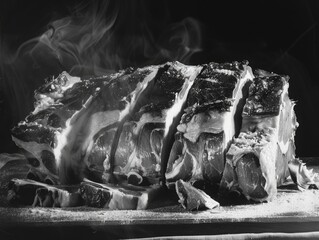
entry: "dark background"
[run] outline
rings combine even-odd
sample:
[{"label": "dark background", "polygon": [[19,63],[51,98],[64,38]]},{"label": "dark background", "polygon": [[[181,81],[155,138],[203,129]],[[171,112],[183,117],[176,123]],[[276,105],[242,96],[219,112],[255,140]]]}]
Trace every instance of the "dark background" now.
[{"label": "dark background", "polygon": [[[114,29],[116,40],[112,47],[119,52],[125,61],[112,67],[108,66],[109,70],[126,67],[130,65],[141,66],[150,62],[151,56],[149,52],[153,53],[157,50],[164,48],[172,51],[172,55],[167,55],[157,58],[154,63],[169,60],[180,60],[185,63],[196,64],[212,61],[219,62],[247,59],[253,68],[259,68],[290,76],[290,97],[297,102],[295,109],[299,125],[296,136],[297,156],[318,156],[318,146],[317,137],[319,133],[319,92],[318,29],[319,1],[206,1],[200,0],[188,1],[122,1],[111,1],[106,12],[106,16],[116,9],[118,13]],[[13,152],[17,150],[11,141],[9,129],[33,109],[32,104],[32,97],[34,89],[41,85],[46,77],[57,74],[63,70],[70,70],[72,64],[62,64],[50,60],[46,61],[45,55],[41,55],[38,67],[34,67],[34,57],[16,56],[13,68],[8,61],[21,44],[32,38],[39,36],[47,30],[50,22],[73,14],[79,1],[14,1],[1,1],[0,10],[1,75],[0,86],[0,133],[1,139],[0,152]],[[180,46],[180,38],[166,42],[165,37],[174,35],[174,23],[179,23],[186,18],[191,19],[198,25],[199,31],[192,31],[189,35],[201,50],[188,58],[183,58],[176,51],[176,46]],[[130,35],[138,36],[146,33],[157,45],[147,46],[152,50],[147,52],[140,41],[136,47],[135,41],[130,41]],[[84,1],[86,7],[97,1]],[[124,56],[128,48],[133,49],[127,57]]]}]

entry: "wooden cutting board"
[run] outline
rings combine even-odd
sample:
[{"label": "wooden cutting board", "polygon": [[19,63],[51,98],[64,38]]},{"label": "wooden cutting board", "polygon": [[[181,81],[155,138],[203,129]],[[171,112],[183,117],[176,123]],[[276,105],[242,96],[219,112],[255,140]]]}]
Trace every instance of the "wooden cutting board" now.
[{"label": "wooden cutting board", "polygon": [[[276,198],[269,203],[229,206],[222,206],[213,210],[188,212],[178,205],[163,207],[141,211],[114,211],[82,207],[64,209],[56,208],[16,208],[6,207],[0,208],[0,230],[12,236],[23,238],[29,234],[34,237],[34,231],[47,235],[51,233],[62,232],[64,237],[77,235],[86,236],[107,236],[111,238],[145,237],[183,235],[200,235],[275,232],[310,232],[319,231],[319,190],[307,190],[302,192],[294,189],[285,188],[279,190]],[[319,158],[303,158],[308,167],[313,169],[319,176]],[[315,179],[319,182],[319,177]]]}]

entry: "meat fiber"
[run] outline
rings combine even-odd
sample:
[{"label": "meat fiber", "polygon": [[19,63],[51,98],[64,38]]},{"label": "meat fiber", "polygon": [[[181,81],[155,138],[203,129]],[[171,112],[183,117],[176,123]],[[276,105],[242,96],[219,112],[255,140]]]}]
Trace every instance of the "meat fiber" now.
[{"label": "meat fiber", "polygon": [[247,199],[251,199],[257,201],[265,201],[270,200],[277,194],[277,186],[283,184],[289,175],[288,163],[295,159],[295,152],[294,137],[297,126],[296,116],[293,109],[294,103],[289,99],[288,92],[288,77],[270,73],[263,71],[258,71],[254,80],[249,89],[249,95],[242,113],[243,119],[240,135],[235,139],[226,155],[227,161],[221,185],[223,189],[240,191]]},{"label": "meat fiber", "polygon": [[246,62],[241,63],[237,62],[226,64],[220,64],[212,63],[205,65],[203,70],[200,75],[196,78],[188,96],[186,108],[179,125],[177,127],[178,132],[172,149],[170,153],[169,161],[166,176],[167,181],[172,182],[181,179],[188,181],[204,180],[213,183],[219,183],[224,169],[225,161],[224,156],[234,135],[239,132],[240,122],[240,115],[243,105],[242,103],[247,83],[252,79],[252,73]]}]

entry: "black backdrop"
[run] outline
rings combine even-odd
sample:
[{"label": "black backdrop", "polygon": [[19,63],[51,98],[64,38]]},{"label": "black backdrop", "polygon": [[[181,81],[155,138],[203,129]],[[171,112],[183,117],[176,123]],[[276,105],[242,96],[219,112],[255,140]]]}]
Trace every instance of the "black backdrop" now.
[{"label": "black backdrop", "polygon": [[[130,27],[143,19],[150,28],[154,38],[157,38],[162,29],[172,23],[178,22],[187,17],[197,20],[200,25],[201,47],[202,51],[195,53],[187,63],[204,63],[210,61],[220,62],[247,59],[253,68],[259,68],[290,76],[290,97],[297,101],[296,110],[299,126],[296,137],[297,156],[318,156],[317,148],[318,144],[317,137],[319,133],[319,88],[318,31],[319,1],[296,1],[205,1],[201,0],[185,1],[133,1],[122,1],[113,1],[110,7],[114,4],[121,4],[120,8],[126,8],[121,18],[124,28],[126,24]],[[25,1],[9,0],[0,2],[0,37],[2,49],[0,59],[3,63],[7,57],[3,52],[15,51],[19,45],[31,38],[41,35],[47,28],[49,22],[69,15],[77,1]],[[16,85],[10,85],[11,78],[4,74],[6,68],[2,67],[2,71],[0,95],[0,127],[1,141],[0,152],[14,152],[16,149],[10,139],[9,129],[24,115],[32,110],[32,91],[42,83],[44,76],[40,80],[36,78],[32,84],[28,83],[29,87],[28,94],[23,89],[13,90]],[[12,101],[13,96],[12,91],[16,94],[26,94],[31,103],[21,102],[17,103],[23,108],[23,113],[15,114],[16,108]],[[45,73],[57,74],[57,69],[52,70]],[[142,18],[146,12],[147,17]],[[18,80],[24,81],[23,77]],[[85,2],[90,4],[90,0]]]}]

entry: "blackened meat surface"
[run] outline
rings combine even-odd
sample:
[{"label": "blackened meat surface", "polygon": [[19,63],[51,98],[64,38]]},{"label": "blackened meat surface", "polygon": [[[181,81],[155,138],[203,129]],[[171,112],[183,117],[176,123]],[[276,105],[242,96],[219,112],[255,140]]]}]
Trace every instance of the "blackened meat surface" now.
[{"label": "blackened meat surface", "polygon": [[228,111],[232,104],[233,99],[233,92],[238,80],[244,69],[246,62],[238,63],[240,62],[235,62],[227,64],[222,64],[212,63],[205,65],[203,70],[196,80],[193,86],[190,91],[189,96],[187,100],[187,108],[184,115],[183,114],[182,122],[189,122],[194,114],[211,110],[220,111],[218,112]]},{"label": "blackened meat surface", "polygon": [[254,82],[254,87],[250,89],[249,96],[247,100],[243,111],[243,115],[251,116],[268,115],[275,115],[279,114],[281,98],[283,91],[283,86],[285,82],[281,81],[282,76],[268,74],[263,71],[257,71],[255,75],[262,74]]}]

